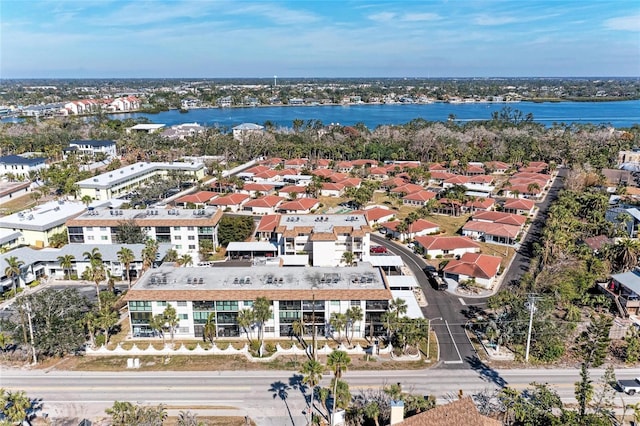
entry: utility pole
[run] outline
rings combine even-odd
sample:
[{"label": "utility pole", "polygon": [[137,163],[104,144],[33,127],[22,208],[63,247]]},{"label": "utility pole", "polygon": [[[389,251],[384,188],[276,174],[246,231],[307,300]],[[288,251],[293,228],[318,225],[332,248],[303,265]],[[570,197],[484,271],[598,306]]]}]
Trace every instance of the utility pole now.
[{"label": "utility pole", "polygon": [[527,340],[525,357],[525,361],[528,362],[529,357],[531,337],[532,333],[533,319],[533,315],[536,309],[535,304],[539,298],[535,293],[531,293],[527,295],[528,299],[525,305],[530,311],[530,316],[529,323]]},{"label": "utility pole", "polygon": [[30,340],[32,348],[33,364],[34,365],[38,364],[37,363],[37,359],[36,350],[34,342],[34,336],[32,319],[31,312],[31,307],[29,303],[25,304],[26,309],[28,322],[30,335]]}]

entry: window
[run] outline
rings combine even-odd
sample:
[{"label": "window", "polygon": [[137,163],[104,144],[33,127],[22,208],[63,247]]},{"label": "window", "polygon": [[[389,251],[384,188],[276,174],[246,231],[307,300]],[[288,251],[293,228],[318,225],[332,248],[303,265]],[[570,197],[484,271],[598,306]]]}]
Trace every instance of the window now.
[{"label": "window", "polygon": [[265,326],[264,328],[264,332],[267,333],[271,333],[275,332],[275,327],[273,326]]},{"label": "window", "polygon": [[100,227],[100,231],[107,231],[107,227]]},{"label": "window", "polygon": [[195,250],[196,248],[196,246],[194,245],[189,245],[188,248],[190,250]]},{"label": "window", "polygon": [[129,304],[129,310],[132,311],[146,311],[150,312],[152,310],[150,301],[130,301]]},{"label": "window", "polygon": [[180,231],[180,226],[174,226],[173,229],[175,231]]},{"label": "window", "polygon": [[189,235],[188,238],[188,240],[193,241],[195,240],[195,236],[191,235]]},{"label": "window", "polygon": [[180,320],[188,320],[188,314],[179,314],[178,316]]},{"label": "window", "polygon": [[165,301],[160,301],[156,302],[156,305],[160,307],[165,307],[167,306],[167,302]]},{"label": "window", "polygon": [[94,240],[94,236],[87,236],[87,240],[89,241],[93,241]]},{"label": "window", "polygon": [[188,334],[189,332],[189,327],[178,327],[177,332],[179,334]]},{"label": "window", "polygon": [[180,250],[182,249],[182,245],[178,245],[180,244],[176,245],[175,244],[175,248],[176,250]]},{"label": "window", "polygon": [[107,241],[108,240],[108,236],[101,236],[101,240],[103,241]]},{"label": "window", "polygon": [[252,307],[253,305],[253,301],[244,301],[243,304],[244,307]]},{"label": "window", "polygon": [[236,301],[220,301],[216,302],[216,307],[218,311],[237,311],[238,309],[238,302]]},{"label": "window", "polygon": [[87,229],[85,230],[89,231],[93,231],[93,227],[90,226],[85,228]]},{"label": "window", "polygon": [[361,301],[359,300],[352,300],[350,303],[351,306],[359,306],[361,305]]},{"label": "window", "polygon": [[187,302],[185,301],[178,301],[177,304],[178,307],[185,307],[187,306]]},{"label": "window", "polygon": [[189,231],[193,231],[194,229],[194,227],[192,226],[188,226],[187,229]]},{"label": "window", "polygon": [[177,235],[178,236],[174,236],[174,240],[181,240],[181,236]]},{"label": "window", "polygon": [[332,305],[330,306],[340,306],[340,301],[338,300],[332,300],[330,304]]}]

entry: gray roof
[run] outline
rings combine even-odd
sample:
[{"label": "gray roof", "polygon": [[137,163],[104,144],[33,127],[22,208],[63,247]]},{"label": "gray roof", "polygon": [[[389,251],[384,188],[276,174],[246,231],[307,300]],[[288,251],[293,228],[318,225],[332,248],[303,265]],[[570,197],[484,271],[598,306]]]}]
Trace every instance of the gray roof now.
[{"label": "gray roof", "polygon": [[135,177],[144,175],[159,170],[172,170],[190,172],[195,172],[205,167],[203,163],[191,163],[175,162],[171,163],[165,162],[158,162],[150,163],[141,162],[123,167],[119,169],[107,172],[100,175],[77,182],[78,185],[82,188],[107,189],[120,183],[125,182]]},{"label": "gray roof", "polygon": [[243,123],[239,125],[234,127],[233,126],[233,130],[260,130],[264,129],[264,126],[252,123]]},{"label": "gray roof", "polygon": [[635,294],[640,295],[640,271],[634,268],[634,270],[618,274],[612,275],[612,279],[613,279],[628,289],[634,292]]},{"label": "gray roof", "polygon": [[[387,288],[383,276],[379,270],[366,263],[362,263],[357,266],[340,268],[330,267],[309,267],[305,268],[270,266],[253,266],[249,268],[227,267],[206,268],[198,267],[176,267],[168,265],[163,265],[146,273],[135,285],[135,290],[289,290],[383,290]],[[194,279],[196,279],[197,288],[194,288]]]},{"label": "gray roof", "polygon": [[[19,260],[23,261],[26,266],[40,262],[57,262],[59,256],[69,255],[73,255],[76,261],[84,261],[84,252],[89,252],[96,246],[102,255],[103,261],[108,262],[118,262],[117,252],[121,250],[122,247],[126,247],[132,250],[136,261],[142,261],[142,251],[146,245],[142,244],[68,244],[60,248],[48,248],[39,250],[28,247],[21,247],[0,255],[0,264],[6,265],[5,259],[14,256]],[[172,248],[172,244],[159,244],[159,253],[161,260],[165,256],[168,250]]]},{"label": "gray roof", "polygon": [[52,201],[33,208],[0,218],[0,228],[6,228],[39,231],[41,232],[65,224],[67,220],[72,218],[84,211],[86,207],[83,203],[64,201]]},{"label": "gray roof", "polygon": [[28,158],[17,155],[9,155],[7,156],[0,157],[0,163],[4,164],[23,165],[27,165],[31,166],[40,164],[44,164],[46,159],[41,157]]},{"label": "gray roof", "polygon": [[70,146],[71,144],[84,145],[88,145],[96,148],[100,147],[104,147],[108,146],[115,145],[115,142],[111,140],[75,140],[70,142]]}]

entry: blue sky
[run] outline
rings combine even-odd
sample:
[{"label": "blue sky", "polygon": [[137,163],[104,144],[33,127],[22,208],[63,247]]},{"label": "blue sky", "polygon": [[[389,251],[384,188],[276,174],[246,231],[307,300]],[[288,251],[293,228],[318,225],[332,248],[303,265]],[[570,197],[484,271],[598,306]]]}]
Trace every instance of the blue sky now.
[{"label": "blue sky", "polygon": [[522,76],[640,76],[640,1],[630,0],[592,1],[494,0],[393,1],[307,0],[288,1],[139,0],[0,0],[0,78],[14,78],[259,77],[463,77]]}]

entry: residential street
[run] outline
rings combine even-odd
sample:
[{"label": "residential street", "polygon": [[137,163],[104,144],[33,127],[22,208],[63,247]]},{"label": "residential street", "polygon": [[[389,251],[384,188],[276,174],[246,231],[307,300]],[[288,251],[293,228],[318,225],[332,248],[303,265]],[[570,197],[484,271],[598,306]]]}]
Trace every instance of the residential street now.
[{"label": "residential street", "polygon": [[[42,399],[44,406],[43,411],[53,418],[62,416],[93,419],[104,416],[104,409],[112,405],[115,400],[125,400],[147,404],[167,404],[172,413],[189,409],[202,415],[248,415],[260,425],[306,425],[303,412],[307,408],[303,392],[309,393],[307,388],[300,389],[298,373],[287,371],[224,372],[83,372],[3,369],[0,387],[25,390],[29,396]],[[506,386],[522,389],[533,381],[551,384],[559,393],[564,402],[573,402],[574,383],[579,380],[578,369],[493,370],[485,366],[474,366],[474,369],[452,371],[444,370],[355,371],[348,371],[344,377],[349,383],[352,393],[371,388],[379,388],[387,384],[400,383],[405,391],[427,395],[435,395],[441,403],[456,397],[460,389],[466,395],[485,389],[494,389]],[[622,406],[622,397],[626,404],[640,402],[640,396],[632,396],[617,393],[615,403]],[[640,369],[625,369],[616,372],[619,378],[631,378],[640,375]],[[602,370],[592,370],[592,382],[597,383]],[[331,377],[328,373],[321,384],[327,386]]]}]

